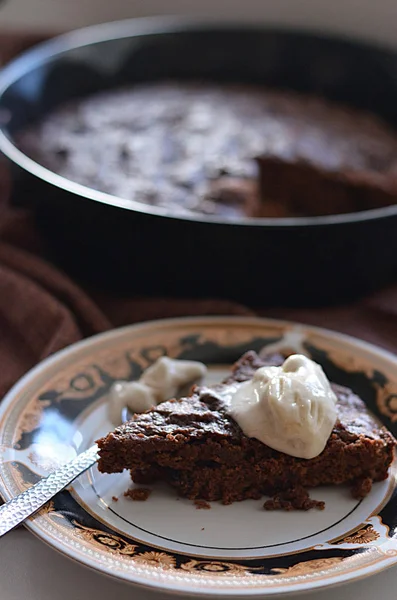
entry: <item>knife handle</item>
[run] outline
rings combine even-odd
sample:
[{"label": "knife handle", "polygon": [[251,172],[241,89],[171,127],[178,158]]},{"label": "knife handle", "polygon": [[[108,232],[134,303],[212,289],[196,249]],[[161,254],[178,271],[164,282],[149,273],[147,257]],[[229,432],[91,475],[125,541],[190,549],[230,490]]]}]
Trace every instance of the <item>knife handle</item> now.
[{"label": "knife handle", "polygon": [[31,487],[4,504],[0,508],[0,537],[18,525],[42,507],[58,493],[62,490],[81,474],[96,463],[98,447],[95,445],[90,448],[65,465],[56,470]]}]

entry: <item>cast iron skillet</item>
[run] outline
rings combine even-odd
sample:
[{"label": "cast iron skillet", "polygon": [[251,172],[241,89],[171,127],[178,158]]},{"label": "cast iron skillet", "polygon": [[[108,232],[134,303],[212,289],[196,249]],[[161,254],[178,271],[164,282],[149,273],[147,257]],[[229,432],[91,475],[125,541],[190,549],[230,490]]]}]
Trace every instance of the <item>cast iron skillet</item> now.
[{"label": "cast iron skillet", "polygon": [[173,18],[134,20],[91,27],[52,40],[23,55],[4,70],[0,77],[0,148],[13,164],[14,199],[34,207],[37,221],[52,249],[55,260],[69,272],[85,281],[122,293],[225,297],[256,305],[319,305],[345,301],[369,292],[395,279],[397,270],[397,206],[344,215],[304,218],[242,220],[238,223],[229,223],[210,216],[174,216],[162,209],[129,202],[76,184],[43,168],[18,150],[13,143],[14,133],[68,99],[126,84],[169,78],[261,83],[275,87],[315,93],[378,113],[393,126],[397,126],[397,53],[363,44],[304,33],[226,24],[205,24]]}]

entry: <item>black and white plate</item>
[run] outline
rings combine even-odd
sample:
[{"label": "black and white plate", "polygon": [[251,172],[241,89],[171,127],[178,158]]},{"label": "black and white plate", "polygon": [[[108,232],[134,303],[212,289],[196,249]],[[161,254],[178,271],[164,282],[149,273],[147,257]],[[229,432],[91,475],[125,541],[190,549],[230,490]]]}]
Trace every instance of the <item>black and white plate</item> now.
[{"label": "black and white plate", "polygon": [[[326,502],[325,511],[269,513],[263,510],[263,501],[250,500],[226,506],[213,502],[210,510],[199,510],[191,501],[178,497],[172,489],[160,484],[152,486],[152,492],[147,502],[134,502],[122,495],[131,484],[128,474],[102,475],[94,467],[26,523],[29,528],[57,550],[99,571],[130,582],[176,592],[205,595],[238,596],[282,594],[313,589],[364,577],[397,563],[397,496],[395,492],[396,472],[394,464],[387,481],[375,484],[370,494],[362,501],[354,500],[345,487],[322,488],[315,491],[315,498]],[[350,387],[363,398],[372,412],[397,435],[397,357],[358,340],[324,330],[285,322],[250,318],[213,317],[157,321],[115,330],[74,345],[48,359],[27,374],[7,395],[0,407],[0,491],[6,500],[22,491],[55,468],[71,459],[113,428],[107,417],[106,404],[109,387],[116,379],[134,379],[161,355],[204,361],[209,366],[209,382],[219,381],[244,350],[285,349],[305,353],[321,364],[331,380]]]}]

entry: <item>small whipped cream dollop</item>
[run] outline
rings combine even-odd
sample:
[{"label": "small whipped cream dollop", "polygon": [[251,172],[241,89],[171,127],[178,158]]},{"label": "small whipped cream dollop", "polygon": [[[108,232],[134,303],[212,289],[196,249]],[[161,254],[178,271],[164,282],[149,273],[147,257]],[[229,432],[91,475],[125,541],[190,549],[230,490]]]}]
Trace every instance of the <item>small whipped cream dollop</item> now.
[{"label": "small whipped cream dollop", "polygon": [[186,385],[195,383],[204,377],[207,371],[206,367],[202,362],[174,359],[164,356],[159,359],[144,372],[138,381],[118,381],[113,384],[109,392],[108,413],[109,417],[113,424],[118,425],[122,422],[122,411],[126,407],[133,413],[141,413],[164,401],[172,398]]},{"label": "small whipped cream dollop", "polygon": [[319,455],[324,449],[335,424],[337,416],[336,405],[337,399],[320,365],[303,355],[297,354],[289,356],[281,367],[267,366],[258,369],[251,380],[241,384],[231,396],[230,401],[229,412],[247,436],[256,438],[271,448],[295,457],[310,459]]}]

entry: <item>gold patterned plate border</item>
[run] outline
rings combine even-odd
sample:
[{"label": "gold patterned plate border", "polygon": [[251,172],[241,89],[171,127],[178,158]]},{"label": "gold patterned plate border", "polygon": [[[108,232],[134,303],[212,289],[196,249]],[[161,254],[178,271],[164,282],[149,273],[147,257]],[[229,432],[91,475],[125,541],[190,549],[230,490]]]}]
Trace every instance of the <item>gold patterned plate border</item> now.
[{"label": "gold patterned plate border", "polygon": [[[61,406],[64,402],[79,404],[95,401],[113,379],[135,377],[161,354],[188,357],[198,351],[219,362],[231,362],[248,347],[267,348],[282,345],[299,351],[299,345],[331,370],[356,378],[360,386],[364,380],[371,381],[370,397],[365,398],[372,411],[392,429],[397,421],[397,402],[396,357],[367,343],[322,329],[266,319],[214,317],[210,318],[173,319],[142,324],[113,331],[76,344],[46,360],[30,372],[10,391],[0,408],[0,451],[6,456],[12,447],[16,452],[32,446],[32,434],[37,430],[48,407]],[[246,561],[200,560],[142,547],[111,531],[104,531],[99,524],[93,527],[74,519],[68,521],[63,511],[50,504],[26,524],[31,530],[59,551],[95,569],[116,577],[139,584],[176,592],[206,595],[269,595],[307,590],[355,579],[377,572],[397,562],[397,542],[394,534],[396,514],[392,515],[392,534],[387,536],[383,544],[370,546],[378,541],[379,535],[369,524],[331,545],[331,550],[320,557],[302,560],[303,555],[292,555],[288,566],[276,566],[265,571],[261,564],[255,565]],[[3,460],[0,465],[1,493],[8,499],[31,484],[11,461]],[[335,546],[364,545],[365,551],[335,554]],[[41,467],[48,469],[55,464],[41,462]]]}]

